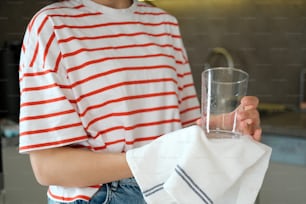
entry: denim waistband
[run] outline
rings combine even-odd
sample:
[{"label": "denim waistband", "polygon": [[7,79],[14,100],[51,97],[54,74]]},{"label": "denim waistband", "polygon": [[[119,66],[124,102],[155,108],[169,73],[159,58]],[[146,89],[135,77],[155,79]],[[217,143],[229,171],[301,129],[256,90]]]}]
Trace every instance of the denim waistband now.
[{"label": "denim waistband", "polygon": [[[99,199],[99,191],[103,189],[108,189],[112,191],[112,192],[116,192],[118,188],[120,186],[124,188],[129,186],[132,187],[139,187],[134,177],[130,178],[120,180],[107,183],[101,186],[101,187],[92,198],[100,200]],[[55,201],[49,198],[48,199],[48,204],[81,204],[96,203],[94,202],[90,202],[82,200],[78,200],[73,202],[65,203],[67,202],[61,202]],[[102,200],[105,199],[102,195]],[[110,198],[107,195],[106,199]],[[109,191],[108,193],[110,193]],[[104,187],[106,188],[103,188]],[[95,197],[97,198],[94,198]]]},{"label": "denim waistband", "polygon": [[131,178],[123,179],[116,181],[114,181],[107,184],[111,187],[111,188],[113,191],[117,189],[119,185],[120,186],[132,186],[137,187],[138,185],[134,177]]}]

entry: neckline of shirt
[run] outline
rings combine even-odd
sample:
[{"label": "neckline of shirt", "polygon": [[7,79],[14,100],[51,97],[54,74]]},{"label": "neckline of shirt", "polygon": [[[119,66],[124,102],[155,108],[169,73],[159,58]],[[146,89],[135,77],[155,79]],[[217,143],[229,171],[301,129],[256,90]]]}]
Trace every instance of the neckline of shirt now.
[{"label": "neckline of shirt", "polygon": [[90,8],[100,12],[104,14],[119,15],[124,15],[133,14],[136,9],[137,5],[137,0],[133,0],[133,4],[130,7],[122,9],[117,9],[105,6],[97,3],[91,0],[79,0],[83,3],[82,4]]}]

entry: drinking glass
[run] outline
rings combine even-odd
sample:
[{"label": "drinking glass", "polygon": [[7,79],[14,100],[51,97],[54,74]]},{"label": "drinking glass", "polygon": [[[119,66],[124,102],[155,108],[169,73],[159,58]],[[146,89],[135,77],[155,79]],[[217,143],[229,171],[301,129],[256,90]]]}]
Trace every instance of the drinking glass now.
[{"label": "drinking glass", "polygon": [[210,138],[237,138],[242,134],[239,129],[237,123],[237,114],[240,108],[239,106],[241,98],[246,95],[247,91],[248,81],[249,76],[248,73],[240,69],[228,67],[218,67],[216,68],[211,68],[203,71],[202,76],[202,95],[201,102],[202,122],[202,126],[206,134]]}]

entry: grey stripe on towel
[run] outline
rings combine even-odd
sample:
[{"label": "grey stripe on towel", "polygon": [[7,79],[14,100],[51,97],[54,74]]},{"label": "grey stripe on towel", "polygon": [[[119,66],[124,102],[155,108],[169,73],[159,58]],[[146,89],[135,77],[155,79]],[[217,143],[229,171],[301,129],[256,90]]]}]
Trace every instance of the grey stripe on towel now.
[{"label": "grey stripe on towel", "polygon": [[157,184],[159,185],[154,186],[151,188],[145,191],[143,191],[143,195],[145,195],[147,197],[163,189],[163,187],[164,183],[160,183],[162,184]]},{"label": "grey stripe on towel", "polygon": [[175,169],[176,173],[181,177],[192,190],[193,192],[199,196],[202,201],[206,204],[213,204],[213,202],[203,190],[199,187],[185,171],[178,165],[177,165]]}]

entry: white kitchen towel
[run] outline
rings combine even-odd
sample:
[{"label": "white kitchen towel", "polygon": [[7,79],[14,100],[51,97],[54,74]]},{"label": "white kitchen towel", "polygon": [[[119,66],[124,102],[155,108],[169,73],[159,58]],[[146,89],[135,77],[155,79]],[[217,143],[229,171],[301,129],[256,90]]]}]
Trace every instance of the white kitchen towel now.
[{"label": "white kitchen towel", "polygon": [[192,126],[165,135],[145,146],[127,151],[127,160],[133,174],[141,189],[145,199],[148,204],[199,204],[203,203],[206,204],[253,204],[262,184],[266,170],[267,170],[271,153],[271,148],[265,145],[255,141],[248,136],[243,136],[238,139],[207,139],[201,128],[197,126]]}]

